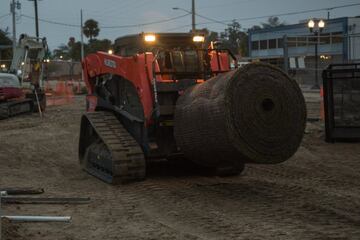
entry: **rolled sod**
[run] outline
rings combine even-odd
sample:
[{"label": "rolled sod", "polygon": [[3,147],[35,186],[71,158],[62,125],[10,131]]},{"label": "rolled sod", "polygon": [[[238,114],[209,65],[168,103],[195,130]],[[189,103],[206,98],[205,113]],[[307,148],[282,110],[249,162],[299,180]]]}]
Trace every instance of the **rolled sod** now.
[{"label": "rolled sod", "polygon": [[239,166],[245,163],[252,163],[273,164],[282,162],[290,158],[297,150],[303,137],[306,121],[306,107],[303,95],[297,83],[280,69],[271,65],[262,63],[251,63],[230,72],[218,75],[204,82],[188,89],[178,98],[175,114],[175,138],[178,146],[187,158],[201,165],[212,167],[233,166]]}]

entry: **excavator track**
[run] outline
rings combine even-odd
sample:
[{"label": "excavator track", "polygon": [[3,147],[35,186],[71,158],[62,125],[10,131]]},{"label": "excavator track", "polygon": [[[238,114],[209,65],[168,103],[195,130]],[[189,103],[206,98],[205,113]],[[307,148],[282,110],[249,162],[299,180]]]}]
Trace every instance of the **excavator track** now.
[{"label": "excavator track", "polygon": [[8,102],[0,103],[0,120],[9,118],[20,114],[29,113],[33,112],[34,106],[34,104],[32,100],[30,99],[25,99],[23,100],[10,101]]},{"label": "excavator track", "polygon": [[132,137],[112,112],[98,111],[84,114],[82,123],[87,123],[87,131],[90,131],[92,140],[91,144],[86,147],[83,158],[80,157],[80,161],[85,171],[106,182],[113,184],[123,183],[133,181],[139,181],[145,179],[145,160],[143,152],[141,148],[134,138]]}]

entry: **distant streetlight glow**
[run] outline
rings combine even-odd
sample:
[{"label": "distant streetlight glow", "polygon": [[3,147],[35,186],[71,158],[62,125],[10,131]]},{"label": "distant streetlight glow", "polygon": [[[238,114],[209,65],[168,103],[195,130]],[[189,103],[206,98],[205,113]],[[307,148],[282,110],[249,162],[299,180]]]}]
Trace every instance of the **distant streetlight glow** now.
[{"label": "distant streetlight glow", "polygon": [[60,59],[63,59],[63,57],[64,56],[60,55]]},{"label": "distant streetlight glow", "polygon": [[318,23],[318,27],[321,29],[325,27],[325,22],[322,20],[321,19]]},{"label": "distant streetlight glow", "polygon": [[313,20],[309,20],[308,25],[309,28],[312,29],[315,27],[315,22]]},{"label": "distant streetlight glow", "polygon": [[113,54],[113,50],[111,49],[109,49],[108,52],[108,54],[111,54],[109,55]]}]

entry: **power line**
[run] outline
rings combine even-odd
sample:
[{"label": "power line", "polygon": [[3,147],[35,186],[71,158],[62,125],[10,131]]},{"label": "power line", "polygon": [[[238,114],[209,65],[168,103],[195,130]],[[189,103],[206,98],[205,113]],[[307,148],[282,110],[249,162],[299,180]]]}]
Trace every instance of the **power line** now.
[{"label": "power line", "polygon": [[224,25],[227,25],[227,23],[225,22],[210,18],[199,14],[195,13],[195,15],[200,17],[201,18],[212,21],[212,22],[217,23]]},{"label": "power line", "polygon": [[[79,28],[80,26],[81,25],[71,24],[60,22],[49,20],[39,18],[39,21],[51,24],[57,25],[70,27],[74,27]],[[29,19],[35,20],[35,18],[34,17],[23,14],[21,14],[21,16]]]},{"label": "power line", "polygon": [[0,16],[0,19],[4,18],[10,15],[10,13]]},{"label": "power line", "polygon": [[96,18],[104,18],[104,16],[110,16],[116,14],[118,20],[120,18],[124,18],[128,19],[128,17],[125,17],[123,13],[124,13],[128,14],[134,11],[139,11],[139,9],[145,6],[146,8],[147,3],[151,1],[153,2],[158,0],[139,0],[141,1],[120,2],[119,0],[117,3],[123,3],[123,5],[117,6],[119,5],[114,5],[109,9],[104,10],[106,11],[86,11],[86,14],[92,16],[96,16]]},{"label": "power line", "polygon": [[[337,6],[325,8],[314,9],[299,11],[285,13],[262,16],[243,18],[236,18],[229,20],[217,20],[211,19],[211,22],[207,22],[197,23],[197,25],[202,25],[218,23],[224,24],[226,23],[230,23],[235,20],[238,21],[247,21],[259,19],[269,18],[275,16],[279,16],[277,17],[284,16],[295,15],[307,13],[315,12],[332,10],[342,8],[350,7],[355,6],[359,6],[360,4],[360,3],[356,3],[354,4],[350,4]],[[191,26],[191,25],[187,24],[189,25],[184,25],[170,29],[169,29],[165,31],[171,31]],[[206,19],[210,21],[210,18]],[[197,15],[200,17],[205,17]]]},{"label": "power line", "polygon": [[[253,17],[243,18],[236,18],[229,20],[218,20],[207,17],[200,14],[195,14],[204,19],[211,21],[212,22],[206,22],[198,23],[197,25],[213,24],[215,23],[219,24],[226,25],[234,20],[241,21],[246,21],[260,19],[267,18],[275,16],[284,16],[295,15],[314,12],[325,11],[348,7],[355,6],[359,6],[360,3],[356,3],[354,4],[350,4],[330,7],[324,8],[314,9],[299,11],[284,13]],[[121,28],[130,28],[151,25],[168,22],[185,17],[189,15],[189,13],[182,15],[171,18],[155,21],[135,24],[112,26],[99,26],[102,28],[112,29]],[[51,20],[43,19],[39,19],[39,21],[51,24],[69,27],[74,27],[79,28],[81,25],[65,23]],[[183,25],[178,27],[166,30],[167,31],[171,31],[182,28],[187,27],[192,25]],[[24,17],[30,19],[35,19],[34,17],[23,14],[20,15]],[[10,14],[7,14],[0,17],[1,18],[8,16]]]},{"label": "power line", "polygon": [[163,23],[171,21],[185,17],[191,14],[184,14],[179,16],[167,19],[155,21],[151,22],[135,24],[126,25],[114,26],[101,26],[101,28],[107,28],[105,29],[114,28],[126,28],[139,27],[143,26],[152,25],[156,24]]},{"label": "power line", "polygon": [[328,8],[311,9],[309,10],[298,11],[286,13],[269,15],[265,16],[256,17],[242,18],[238,18],[231,20],[226,20],[223,22],[230,22],[234,20],[242,21],[259,19],[272,17],[275,16],[282,16],[295,15],[307,13],[323,11],[336,9],[348,7],[355,6],[359,6],[360,4],[360,3],[355,3],[357,4],[351,4],[336,6]]},{"label": "power line", "polygon": [[226,3],[227,2],[223,2],[222,4],[209,5],[203,6],[201,6],[196,9],[201,9],[216,8],[226,6],[230,6],[230,5],[232,6],[236,4],[241,4],[245,2],[251,1],[255,1],[253,0],[244,0],[240,1],[238,0],[234,0],[234,1]]},{"label": "power line", "polygon": [[[111,26],[101,26],[99,27],[109,29],[122,28],[128,28],[144,26],[151,25],[168,22],[171,21],[182,18],[189,15],[190,14],[185,14],[183,15],[182,15],[171,18],[159,20],[157,21],[149,22],[134,24],[127,25]],[[57,25],[70,27],[74,27],[78,28],[81,26],[79,25],[66,23],[55,21],[50,20],[42,19],[39,18],[39,21],[51,24]],[[22,16],[29,19],[35,19],[34,17],[23,14],[20,16]]]}]

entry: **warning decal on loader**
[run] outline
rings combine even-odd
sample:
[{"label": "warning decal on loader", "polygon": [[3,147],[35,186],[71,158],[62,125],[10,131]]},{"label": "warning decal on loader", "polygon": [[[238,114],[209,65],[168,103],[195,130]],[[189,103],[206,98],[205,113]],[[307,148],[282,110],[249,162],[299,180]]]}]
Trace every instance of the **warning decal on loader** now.
[{"label": "warning decal on loader", "polygon": [[108,59],[104,59],[104,65],[109,67],[112,68],[116,68],[116,62],[112,60]]}]

